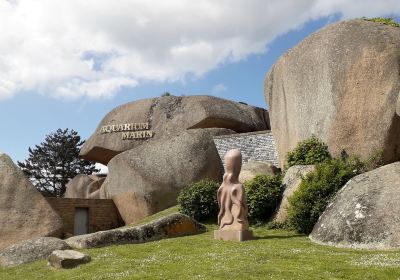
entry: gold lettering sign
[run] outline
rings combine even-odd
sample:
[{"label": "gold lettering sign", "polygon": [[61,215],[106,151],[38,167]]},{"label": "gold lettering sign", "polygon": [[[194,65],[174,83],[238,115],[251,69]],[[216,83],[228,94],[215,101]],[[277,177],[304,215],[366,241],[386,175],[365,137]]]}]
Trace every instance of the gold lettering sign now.
[{"label": "gold lettering sign", "polygon": [[120,124],[106,125],[101,127],[100,129],[100,133],[103,134],[109,133],[122,132],[122,140],[143,139],[145,139],[152,138],[154,134],[150,129],[149,131],[150,127],[149,123],[127,123],[125,124]]}]

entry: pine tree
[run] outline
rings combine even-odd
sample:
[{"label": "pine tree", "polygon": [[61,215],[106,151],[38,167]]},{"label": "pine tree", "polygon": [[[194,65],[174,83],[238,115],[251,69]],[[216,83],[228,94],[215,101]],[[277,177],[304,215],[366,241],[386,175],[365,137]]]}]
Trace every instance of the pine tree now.
[{"label": "pine tree", "polygon": [[18,161],[18,165],[28,177],[33,184],[43,195],[48,196],[62,197],[66,190],[66,186],[69,180],[79,174],[91,174],[98,171],[92,162],[82,160],[78,158],[80,148],[84,143],[76,131],[67,129],[58,129],[57,131],[46,136],[45,140],[39,145],[35,145],[35,149],[28,148],[29,156],[24,163]]}]

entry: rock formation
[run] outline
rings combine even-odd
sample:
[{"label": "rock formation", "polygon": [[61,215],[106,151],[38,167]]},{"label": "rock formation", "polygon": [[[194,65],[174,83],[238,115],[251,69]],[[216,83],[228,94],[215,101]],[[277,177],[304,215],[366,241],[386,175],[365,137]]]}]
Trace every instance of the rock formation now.
[{"label": "rock formation", "polygon": [[399,218],[400,208],[399,197],[400,199],[400,162],[396,162],[357,176],[350,180],[338,193],[331,204],[326,209],[315,226],[310,236],[312,241],[323,244],[345,247],[375,249],[383,249],[400,248],[400,222]]},{"label": "rock formation", "polygon": [[[103,118],[93,135],[89,138],[81,149],[80,156],[86,159],[106,164],[117,154],[150,142],[162,139],[168,139],[188,129],[201,128],[226,128],[231,129],[237,132],[245,132],[263,130],[269,129],[269,123],[268,112],[263,109],[211,96],[191,96],[185,97],[167,96],[158,98],[140,100],[125,104],[114,109]],[[145,126],[140,124],[148,124],[148,131],[151,131],[151,136],[146,139],[122,140],[122,132],[112,132],[112,125],[136,124],[138,124],[138,129]],[[104,126],[111,133],[101,133]],[[113,129],[118,130],[118,126]]]},{"label": "rock formation", "polygon": [[64,241],[60,239],[52,237],[41,237],[39,238],[31,239],[23,241],[19,243],[15,244],[0,251],[0,267],[12,267],[27,263],[33,262],[38,260],[47,258],[54,250],[61,250],[70,249],[69,245]]},{"label": "rock formation", "polygon": [[257,161],[250,161],[248,162],[243,164],[239,177],[239,181],[244,184],[244,182],[252,179],[258,175],[274,175],[279,173],[279,168],[270,163]]},{"label": "rock formation", "polygon": [[315,165],[297,165],[289,168],[286,172],[284,177],[282,181],[282,185],[283,193],[281,202],[279,206],[276,214],[274,220],[278,222],[285,222],[287,218],[287,209],[289,205],[288,200],[300,186],[302,180],[306,175],[315,170]]},{"label": "rock formation", "polygon": [[85,264],[91,261],[91,257],[88,255],[77,251],[71,250],[54,250],[48,258],[48,265],[58,269],[65,268],[73,268],[79,265],[84,264]]},{"label": "rock formation", "polygon": [[206,227],[188,216],[180,213],[175,213],[159,219],[153,222],[140,226],[128,228],[122,228],[98,232],[90,234],[76,236],[68,239],[66,241],[72,248],[81,249],[90,248],[121,244],[130,244],[143,243],[168,238],[202,233],[206,231]]},{"label": "rock formation", "polygon": [[93,175],[79,174],[69,181],[67,185],[66,190],[64,197],[67,198],[82,198],[86,199],[91,198],[99,198],[99,193],[98,191],[103,183],[105,179],[105,177]]},{"label": "rock formation", "polygon": [[242,156],[240,150],[234,149],[227,152],[224,158],[225,168],[225,172],[222,183],[217,194],[218,202],[220,209],[218,216],[218,220],[219,230],[215,231],[214,234],[215,239],[239,241],[243,241],[252,238],[252,233],[249,229],[249,225],[247,217],[247,208],[246,195],[244,187],[239,181],[238,178],[241,170],[242,160]]},{"label": "rock formation", "polygon": [[[153,141],[117,155],[108,163],[109,173],[105,182],[100,189],[100,198],[113,198],[119,210],[126,223],[130,223],[167,208],[176,204],[177,195],[182,188],[204,178],[220,181],[222,177],[222,164],[211,136],[220,133],[230,133],[225,129],[193,129],[182,132],[179,136],[169,139]],[[122,209],[118,206],[123,204]]]},{"label": "rock formation", "polygon": [[349,154],[356,154],[365,158],[377,152],[383,152],[385,162],[389,163],[400,159],[400,116],[396,114],[396,103],[399,97],[400,87],[400,28],[358,19],[339,22],[328,26],[308,37],[281,57],[265,77],[265,97],[269,105],[271,125],[277,144],[280,162],[284,164],[285,156],[300,141],[308,138],[313,134],[327,143],[332,154],[338,157],[343,149]]},{"label": "rock formation", "polygon": [[0,245],[0,249],[21,241],[37,237],[52,236],[58,237],[61,233],[62,221],[46,200],[34,186],[29,181],[23,173],[13,162],[10,157],[0,152]]}]

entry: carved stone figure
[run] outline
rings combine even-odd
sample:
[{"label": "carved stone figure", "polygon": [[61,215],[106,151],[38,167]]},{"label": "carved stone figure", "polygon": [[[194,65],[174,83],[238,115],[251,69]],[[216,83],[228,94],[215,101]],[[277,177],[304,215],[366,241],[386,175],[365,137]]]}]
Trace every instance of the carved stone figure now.
[{"label": "carved stone figure", "polygon": [[247,218],[247,210],[246,197],[244,187],[239,181],[238,178],[241,170],[242,160],[242,156],[240,150],[234,149],[227,152],[224,158],[225,166],[225,173],[223,178],[223,182],[219,188],[217,196],[220,209],[218,217],[219,230],[214,233],[215,239],[228,240],[243,241],[252,238],[252,233],[249,229],[249,226]]}]

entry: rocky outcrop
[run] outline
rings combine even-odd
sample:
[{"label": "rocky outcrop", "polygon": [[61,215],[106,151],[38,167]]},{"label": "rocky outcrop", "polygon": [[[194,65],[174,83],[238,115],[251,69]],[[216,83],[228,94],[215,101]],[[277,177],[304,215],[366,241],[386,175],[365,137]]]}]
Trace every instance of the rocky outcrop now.
[{"label": "rocky outcrop", "polygon": [[36,188],[32,185],[23,173],[13,162],[10,157],[5,154],[0,153],[0,249],[19,242],[23,240],[31,239],[36,237],[53,236],[59,237],[61,233],[62,220]]},{"label": "rocky outcrop", "polygon": [[274,218],[275,221],[283,223],[287,220],[287,209],[289,205],[288,200],[294,193],[299,187],[303,178],[316,169],[314,165],[297,165],[289,168],[286,172],[284,177],[282,181],[282,185],[283,193],[281,202],[279,206],[276,214]]},{"label": "rocky outcrop", "polygon": [[130,228],[123,228],[105,231],[72,237],[66,240],[66,241],[71,247],[79,249],[99,247],[120,244],[126,244],[143,243],[161,239],[196,234],[206,232],[206,227],[193,219],[183,214],[176,213],[162,218],[154,222],[141,226]]},{"label": "rocky outcrop", "polygon": [[270,163],[257,161],[250,161],[248,162],[243,164],[242,167],[239,177],[239,181],[243,183],[247,181],[252,179],[258,175],[275,175],[279,173],[280,169]]},{"label": "rocky outcrop", "polygon": [[73,268],[79,265],[87,263],[91,261],[91,257],[88,255],[77,251],[71,250],[57,250],[52,252],[48,259],[48,264],[53,267],[58,269],[65,268]]},{"label": "rocky outcrop", "polygon": [[98,198],[99,193],[98,191],[105,180],[104,176],[89,175],[83,174],[79,174],[69,181],[67,185],[66,190],[64,197],[67,198],[84,198],[82,199],[94,198],[92,199]]},{"label": "rocky outcrop", "polygon": [[15,244],[0,251],[0,266],[5,267],[10,267],[17,266],[23,264],[28,263],[47,258],[53,251],[58,250],[63,250],[70,249],[67,243],[62,240],[57,238],[47,237],[43,237],[39,238],[33,239],[28,240]]},{"label": "rocky outcrop", "polygon": [[[118,206],[123,199],[124,208],[127,214],[122,216],[129,216],[129,223],[139,220],[147,216],[175,205],[178,193],[184,187],[203,178],[207,178],[218,181],[222,180],[222,163],[212,139],[212,135],[220,133],[222,129],[193,129],[181,133],[180,136],[165,140],[154,141],[122,153],[113,158],[108,164],[109,174],[100,191],[101,198],[114,198]],[[124,193],[132,193],[126,196],[120,195]]]},{"label": "rocky outcrop", "polygon": [[331,153],[335,156],[339,156],[342,150],[365,158],[382,150],[386,164],[400,159],[400,116],[396,114],[396,103],[399,97],[400,87],[400,28],[359,19],[339,22],[328,26],[308,37],[281,57],[265,77],[265,97],[269,106],[272,131],[276,139],[280,161],[284,163],[286,153],[293,149],[299,141],[309,138],[313,134],[328,144]]},{"label": "rocky outcrop", "polygon": [[400,117],[400,92],[399,95],[397,102],[396,109],[397,115],[399,115]]},{"label": "rocky outcrop", "polygon": [[400,207],[399,199],[400,195],[400,161],[357,176],[350,180],[338,193],[331,203],[326,209],[315,226],[310,236],[312,241],[323,244],[344,247],[376,249],[383,249],[400,248],[400,221],[399,219]]},{"label": "rocky outcrop", "polygon": [[[169,139],[188,129],[199,128],[226,128],[231,129],[237,132],[248,132],[269,129],[269,125],[268,112],[263,109],[211,96],[191,96],[185,97],[167,96],[158,98],[140,100],[122,105],[114,109],[103,118],[95,132],[85,143],[80,152],[80,156],[85,159],[107,164],[111,158],[120,153],[147,143],[161,139]],[[152,132],[152,136],[145,139],[122,140],[122,132],[101,133],[102,127],[123,124],[131,124],[133,123],[148,123],[148,130]],[[111,131],[113,127],[109,127]]]}]

